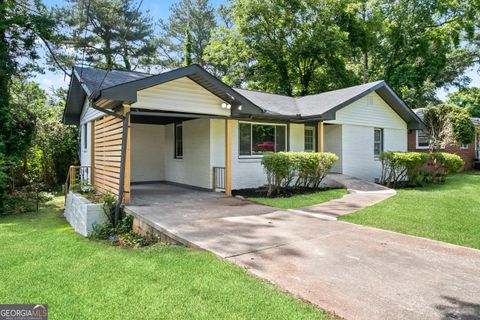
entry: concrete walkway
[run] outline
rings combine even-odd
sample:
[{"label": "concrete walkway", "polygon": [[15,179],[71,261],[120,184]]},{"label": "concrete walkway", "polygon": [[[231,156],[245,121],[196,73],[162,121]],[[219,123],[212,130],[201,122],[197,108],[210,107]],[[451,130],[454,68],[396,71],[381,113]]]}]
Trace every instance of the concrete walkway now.
[{"label": "concrete walkway", "polygon": [[351,176],[340,174],[329,174],[326,179],[325,185],[340,186],[345,187],[349,193],[342,198],[315,205],[289,210],[290,212],[309,215],[326,220],[336,220],[338,216],[352,213],[382,201],[396,194],[395,190],[370,182],[359,179]]},{"label": "concrete walkway", "polygon": [[343,176],[329,177],[351,181],[351,193],[333,203],[303,208],[297,213],[254,204],[246,201],[196,191],[188,197],[178,189],[163,188],[170,200],[165,211],[165,203],[148,204],[146,199],[128,208],[157,228],[173,234],[185,244],[210,251],[223,258],[245,268],[254,274],[275,284],[280,288],[347,319],[480,319],[480,251],[353,224],[325,219],[347,212],[351,212],[392,195],[387,189],[370,190],[378,185],[364,185],[356,179]]}]

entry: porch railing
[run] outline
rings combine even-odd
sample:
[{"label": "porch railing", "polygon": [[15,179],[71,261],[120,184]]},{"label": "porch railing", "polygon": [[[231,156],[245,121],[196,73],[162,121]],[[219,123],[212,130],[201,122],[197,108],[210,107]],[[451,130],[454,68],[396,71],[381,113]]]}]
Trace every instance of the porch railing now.
[{"label": "porch railing", "polygon": [[78,186],[80,187],[90,185],[92,181],[92,172],[93,168],[90,166],[70,166],[68,171],[66,180],[64,188],[65,196],[65,200],[71,188]]},{"label": "porch railing", "polygon": [[213,171],[212,184],[213,184],[212,189],[214,192],[218,190],[225,190],[225,167],[213,167]]}]

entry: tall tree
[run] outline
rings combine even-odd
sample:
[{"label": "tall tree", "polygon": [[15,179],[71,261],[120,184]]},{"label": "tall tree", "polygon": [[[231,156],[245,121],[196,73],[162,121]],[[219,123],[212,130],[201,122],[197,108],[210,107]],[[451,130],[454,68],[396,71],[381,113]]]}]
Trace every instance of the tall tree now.
[{"label": "tall tree", "polygon": [[32,139],[34,126],[34,119],[27,106],[10,104],[11,93],[10,86],[13,76],[30,71],[34,69],[39,70],[34,61],[39,58],[38,51],[39,42],[49,40],[55,28],[55,23],[51,18],[44,6],[38,0],[33,4],[25,0],[0,0],[0,214],[4,206],[5,194],[9,187],[5,183],[6,171],[19,159],[28,147]]},{"label": "tall tree", "polygon": [[[332,0],[282,1],[273,2],[257,0],[238,0],[233,3],[231,14],[234,28],[220,27],[206,52],[209,62],[225,66],[226,75],[234,68],[232,72],[245,75],[244,83],[249,87],[287,95],[303,95],[344,86],[358,81],[346,66],[345,56],[347,33],[338,25],[344,8],[344,2]],[[224,80],[229,80],[227,75]]]},{"label": "tall tree", "polygon": [[64,27],[67,32],[62,37],[60,46],[63,51],[63,62],[68,66],[84,60],[89,64],[106,69],[117,68],[121,69],[132,70],[140,66],[144,67],[150,65],[155,54],[153,22],[148,12],[140,11],[139,4],[132,0],[69,0],[68,5],[60,8],[56,8],[57,17],[64,21]]},{"label": "tall tree", "polygon": [[[351,35],[360,34],[360,40],[352,48],[352,61],[361,67],[357,69],[364,74],[368,74],[368,80],[385,79],[401,97],[413,107],[424,107],[427,103],[436,101],[436,89],[445,86],[464,86],[469,80],[464,74],[465,70],[474,63],[475,54],[468,44],[473,40],[475,26],[479,18],[480,9],[478,1],[474,0],[456,1],[434,0],[401,0],[397,1],[383,0],[354,0],[353,6],[357,8],[357,16],[362,16],[362,7],[366,4],[369,8],[369,17],[366,21],[362,18],[356,19],[356,26],[351,28]],[[369,56],[365,59],[359,59],[358,54]]]},{"label": "tall tree", "polygon": [[184,66],[188,66],[192,64],[192,38],[189,29],[187,29],[186,33],[186,37],[184,47]]},{"label": "tall tree", "polygon": [[208,0],[181,0],[177,3],[173,4],[170,8],[170,15],[167,21],[160,21],[161,35],[158,43],[160,54],[162,57],[160,63],[164,66],[170,68],[179,67],[185,59],[185,53],[183,49],[187,40],[187,29],[191,38],[191,53],[192,63],[197,63],[203,66],[207,66],[204,60],[204,50],[210,41],[212,32],[216,26],[215,10]]},{"label": "tall tree", "polygon": [[448,94],[447,102],[452,103],[464,108],[468,111],[471,116],[476,117],[480,117],[480,88],[476,87],[466,87],[468,88],[463,88],[455,92]]}]

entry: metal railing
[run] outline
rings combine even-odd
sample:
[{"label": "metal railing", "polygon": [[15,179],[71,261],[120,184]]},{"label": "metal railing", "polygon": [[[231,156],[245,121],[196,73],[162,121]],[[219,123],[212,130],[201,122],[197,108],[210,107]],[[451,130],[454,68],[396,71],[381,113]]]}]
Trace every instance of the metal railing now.
[{"label": "metal railing", "polygon": [[213,173],[212,182],[213,186],[212,189],[214,192],[218,190],[225,190],[225,167],[213,167]]},{"label": "metal railing", "polygon": [[90,166],[70,166],[68,171],[66,180],[64,188],[65,195],[65,199],[72,188],[77,186],[79,187],[91,185],[92,179],[92,174],[93,168]]}]

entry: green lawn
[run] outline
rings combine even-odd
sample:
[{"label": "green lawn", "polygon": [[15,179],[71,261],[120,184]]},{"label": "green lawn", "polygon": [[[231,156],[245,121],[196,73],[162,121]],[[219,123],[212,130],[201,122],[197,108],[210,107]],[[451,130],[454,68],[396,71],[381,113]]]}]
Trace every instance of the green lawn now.
[{"label": "green lawn", "polygon": [[329,319],[329,315],[284,293],[277,290],[270,285],[248,274],[242,269],[221,260],[210,254],[178,246],[154,246],[142,249],[129,249],[114,247],[107,243],[87,240],[74,233],[61,214],[62,197],[58,197],[39,212],[4,217],[0,217],[0,303],[48,303],[50,319],[280,319]]},{"label": "green lawn", "polygon": [[480,249],[480,177],[479,172],[467,172],[449,176],[446,183],[442,185],[433,185],[422,188],[397,190],[397,195],[378,204],[367,208],[353,214],[344,216],[340,218],[342,220],[403,233]]},{"label": "green lawn", "polygon": [[330,190],[323,191],[307,194],[295,195],[291,197],[268,198],[266,197],[249,197],[248,200],[258,203],[266,205],[285,209],[289,209],[296,208],[318,204],[324,202],[343,197],[347,192],[345,189],[332,189]]}]

